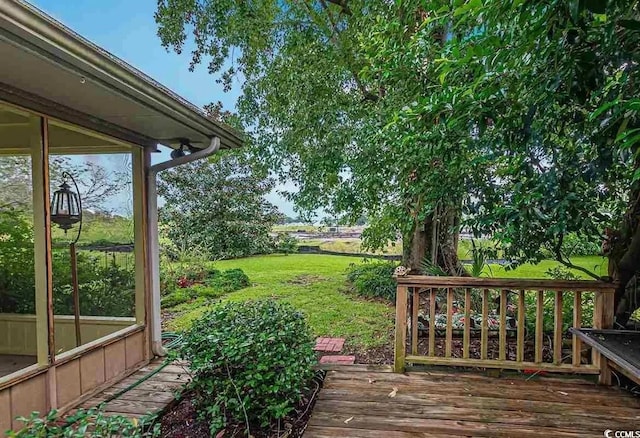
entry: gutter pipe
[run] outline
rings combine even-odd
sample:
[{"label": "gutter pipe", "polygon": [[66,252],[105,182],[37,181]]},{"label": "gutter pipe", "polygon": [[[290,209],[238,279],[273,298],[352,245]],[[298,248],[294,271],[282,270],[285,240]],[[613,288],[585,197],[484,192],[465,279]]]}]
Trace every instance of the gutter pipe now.
[{"label": "gutter pipe", "polygon": [[151,328],[151,348],[154,355],[165,356],[167,353],[162,344],[160,279],[158,214],[157,199],[157,174],[162,171],[214,155],[219,151],[221,143],[218,136],[211,138],[210,145],[206,148],[184,156],[162,162],[149,167],[148,177],[148,195],[147,200],[148,222],[148,237],[149,259],[151,276],[150,280],[151,298],[150,302],[151,316],[150,320]]}]

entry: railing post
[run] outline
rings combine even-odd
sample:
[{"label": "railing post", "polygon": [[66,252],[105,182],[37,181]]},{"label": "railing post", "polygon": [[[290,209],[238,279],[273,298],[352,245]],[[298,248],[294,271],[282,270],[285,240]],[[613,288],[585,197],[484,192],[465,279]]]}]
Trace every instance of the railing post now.
[{"label": "railing post", "polygon": [[[614,290],[598,291],[595,296],[593,329],[608,329],[612,328],[614,319]],[[601,369],[598,383],[604,385],[611,385],[611,369],[609,368],[607,358],[593,348],[593,364]]]},{"label": "railing post", "polygon": [[[396,311],[395,334],[394,363],[394,372],[399,373],[404,372],[405,366],[406,346],[407,324],[407,309],[408,289],[406,286],[398,284],[396,296]],[[412,321],[412,324],[417,324],[417,321]]]}]

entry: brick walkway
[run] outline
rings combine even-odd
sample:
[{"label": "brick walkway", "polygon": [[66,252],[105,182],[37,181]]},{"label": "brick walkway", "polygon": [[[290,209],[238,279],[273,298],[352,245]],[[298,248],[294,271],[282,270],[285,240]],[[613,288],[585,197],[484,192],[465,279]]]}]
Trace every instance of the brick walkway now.
[{"label": "brick walkway", "polygon": [[332,364],[347,365],[351,365],[355,363],[355,356],[343,355],[328,355],[320,357],[320,364]]},{"label": "brick walkway", "polygon": [[[333,353],[337,353],[341,352],[344,346],[345,340],[346,339],[342,338],[318,337],[316,340],[315,350],[320,352]],[[320,358],[320,364],[329,364],[350,365],[355,363],[355,356],[341,355],[325,355]]]},{"label": "brick walkway", "polygon": [[320,337],[316,339],[316,343],[315,350],[323,352],[340,352],[344,346],[345,338],[340,338]]}]

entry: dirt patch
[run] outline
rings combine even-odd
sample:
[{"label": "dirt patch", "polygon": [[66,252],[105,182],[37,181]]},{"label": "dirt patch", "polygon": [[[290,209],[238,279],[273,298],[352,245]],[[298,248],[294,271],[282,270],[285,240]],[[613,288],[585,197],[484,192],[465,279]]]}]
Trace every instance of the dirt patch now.
[{"label": "dirt patch", "polygon": [[307,275],[303,274],[296,277],[292,279],[287,281],[288,284],[301,285],[305,286],[314,284],[325,280],[325,278],[320,276],[312,275]]},{"label": "dirt patch", "polygon": [[356,349],[352,350],[348,350],[344,354],[355,355],[356,359],[356,364],[365,364],[386,365],[393,364],[394,358],[394,351],[393,346],[390,342],[389,344],[378,347],[365,350],[360,350]]},{"label": "dirt patch", "polygon": [[[182,400],[161,417],[161,438],[204,438],[212,436],[219,438],[243,437],[248,435],[244,424],[232,424],[214,435],[210,434],[208,422],[198,418],[198,411],[194,405],[193,394],[187,394]],[[287,417],[266,427],[260,427],[256,425],[251,426],[250,433],[254,438],[280,438],[288,430],[287,438],[300,438],[305,430],[319,392],[322,386],[324,374],[319,372],[309,385],[309,389],[305,392],[301,400],[295,408]]]}]

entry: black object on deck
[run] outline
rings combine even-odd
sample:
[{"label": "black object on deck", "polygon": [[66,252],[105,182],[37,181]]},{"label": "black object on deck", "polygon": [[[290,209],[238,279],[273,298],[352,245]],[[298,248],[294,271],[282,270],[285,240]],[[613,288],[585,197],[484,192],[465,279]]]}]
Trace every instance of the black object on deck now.
[{"label": "black object on deck", "polygon": [[636,381],[640,380],[640,332],[636,331],[605,329],[571,328],[570,331],[577,336],[584,342],[599,352],[612,362],[635,378]]}]

